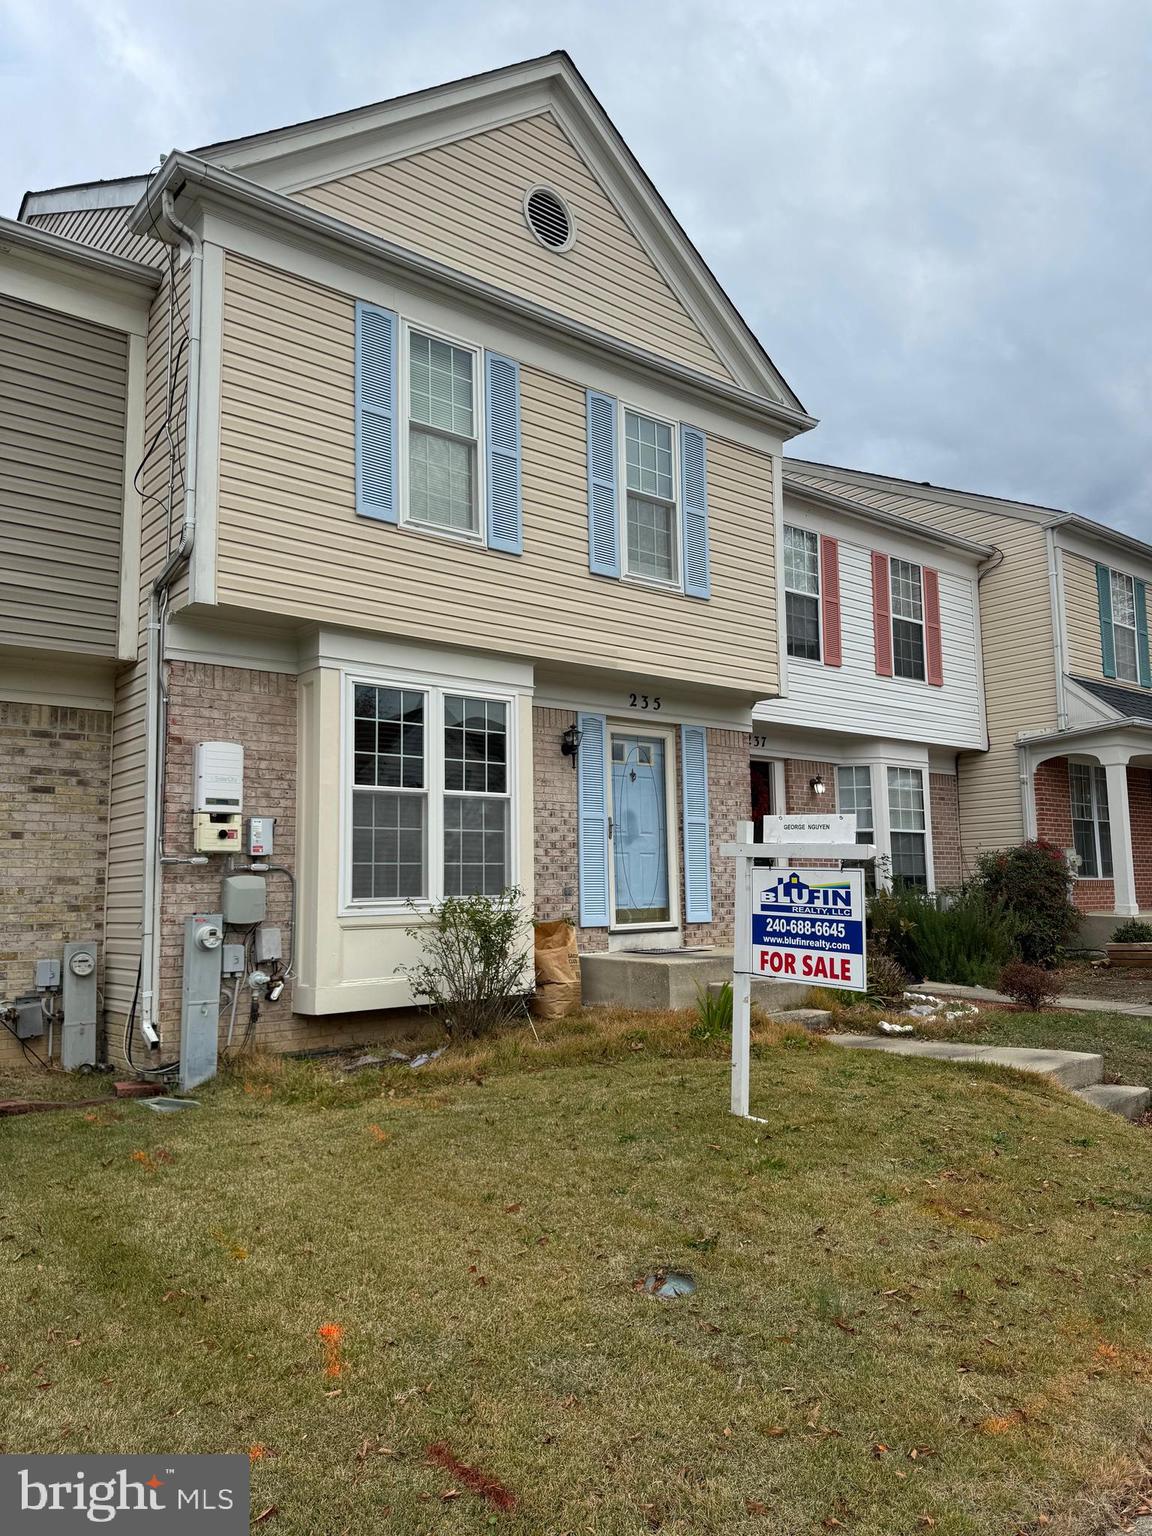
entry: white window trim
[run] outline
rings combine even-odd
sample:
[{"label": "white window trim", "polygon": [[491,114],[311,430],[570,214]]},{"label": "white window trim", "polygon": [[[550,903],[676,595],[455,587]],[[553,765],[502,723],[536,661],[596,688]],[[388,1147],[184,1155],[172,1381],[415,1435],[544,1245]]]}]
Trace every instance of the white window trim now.
[{"label": "white window trim", "polygon": [[[380,916],[426,912],[443,898],[444,797],[445,785],[443,742],[445,694],[454,694],[506,704],[508,711],[508,792],[503,798],[508,805],[508,886],[520,887],[521,853],[519,834],[520,787],[518,770],[520,726],[518,693],[466,681],[446,681],[399,670],[378,671],[359,669],[342,674],[340,768],[339,916]],[[406,898],[379,901],[352,898],[352,822],[354,751],[354,689],[358,685],[419,691],[426,695],[425,793],[428,803],[426,834],[428,895],[411,903]],[[435,752],[429,751],[429,742],[435,743]]]},{"label": "white window trim", "polygon": [[676,748],[677,726],[640,726],[636,720],[610,718],[606,721],[605,740],[605,769],[609,803],[615,832],[616,809],[612,791],[612,767],[611,744],[613,735],[660,738],[665,744],[666,838],[668,865],[670,919],[663,922],[635,924],[620,924],[615,921],[616,903],[615,838],[609,841],[609,867],[610,933],[626,934],[679,930],[682,925],[680,893],[681,878],[679,859],[679,797]]},{"label": "white window trim", "polygon": [[1085,873],[1079,865],[1074,872],[1075,880],[1104,881],[1115,881],[1115,870],[1110,874],[1103,874],[1104,852],[1107,847],[1109,862],[1113,862],[1110,841],[1111,832],[1110,805],[1108,818],[1109,836],[1107,840],[1101,836],[1100,802],[1096,770],[1100,765],[1087,760],[1071,759],[1069,763],[1069,803],[1070,819],[1073,829],[1073,847],[1075,847],[1075,822],[1084,818],[1075,817],[1070,770],[1075,766],[1088,771],[1090,800],[1092,813],[1091,822],[1096,858],[1096,873]]},{"label": "white window trim", "polygon": [[[1140,658],[1139,633],[1135,621],[1136,595],[1136,578],[1125,572],[1109,567],[1109,592],[1112,615],[1111,624],[1113,632],[1113,656],[1116,669],[1116,681],[1139,684]],[[1134,622],[1131,626],[1117,622],[1113,582],[1117,578],[1126,583],[1131,589]],[[1119,653],[1116,643],[1116,633],[1120,629],[1132,635],[1133,645],[1133,674],[1129,676],[1121,675]]]},{"label": "white window trim", "polygon": [[[789,529],[815,537],[817,542],[817,592],[813,594],[789,587],[782,543],[780,557],[783,585],[785,595],[783,619],[784,629],[784,648],[789,664],[825,666],[824,604],[823,599],[823,574],[821,566],[821,536],[818,531],[794,522],[784,522],[783,535],[785,540]],[[788,651],[787,608],[786,598],[789,591],[804,597],[816,597],[817,611],[820,657],[816,658],[798,657]]]},{"label": "white window trim", "polygon": [[[922,834],[925,840],[926,889],[929,894],[936,891],[932,810],[930,794],[930,769],[915,763],[886,760],[874,765],[873,786],[873,818],[877,831],[874,840],[878,849],[883,851],[888,861],[888,866],[881,880],[878,875],[877,886],[892,889],[892,837],[891,806],[889,796],[889,769],[902,769],[920,774],[923,795],[925,827]],[[878,772],[883,795],[878,803],[875,792]]]},{"label": "white window trim", "polygon": [[[899,683],[909,683],[926,687],[930,686],[927,681],[928,670],[927,637],[924,580],[924,566],[922,562],[889,554],[888,565],[890,646],[892,653],[892,680]],[[901,674],[896,670],[896,653],[895,624],[898,620],[903,623],[920,625],[924,673],[924,677],[912,677]],[[920,620],[910,619],[896,613],[895,604],[893,565],[897,562],[913,568],[918,572],[921,615]]]},{"label": "white window trim", "polygon": [[[618,514],[621,579],[626,582],[662,591],[684,593],[684,582],[682,535],[683,509],[681,500],[679,423],[646,408],[620,398],[618,403],[617,440],[618,484]],[[673,530],[677,576],[675,580],[668,580],[631,573],[628,568],[629,562],[627,518],[627,504],[629,492],[627,481],[627,450],[626,417],[629,412],[667,426],[671,432],[673,503]],[[643,492],[634,492],[645,499],[661,499],[645,496]]]},{"label": "white window trim", "polygon": [[[480,344],[432,325],[400,317],[400,342],[398,352],[398,386],[397,399],[400,427],[398,434],[398,489],[400,526],[418,533],[480,546],[487,545],[487,462],[486,385],[484,363],[484,349]],[[409,515],[410,451],[410,343],[412,331],[472,353],[475,436],[475,470],[474,477],[476,530],[455,530],[412,519]]]}]

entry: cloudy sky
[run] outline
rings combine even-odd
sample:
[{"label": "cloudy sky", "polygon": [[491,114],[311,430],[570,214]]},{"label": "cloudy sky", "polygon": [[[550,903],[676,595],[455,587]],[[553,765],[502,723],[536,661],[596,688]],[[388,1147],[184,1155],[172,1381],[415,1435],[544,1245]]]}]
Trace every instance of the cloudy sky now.
[{"label": "cloudy sky", "polygon": [[345,108],[565,46],[730,294],[821,426],[795,446],[804,456],[1059,506],[1152,537],[1152,0],[617,0],[427,0],[416,8],[363,0],[0,0],[0,211],[14,215],[24,189],[143,171],[171,146],[186,148]]}]

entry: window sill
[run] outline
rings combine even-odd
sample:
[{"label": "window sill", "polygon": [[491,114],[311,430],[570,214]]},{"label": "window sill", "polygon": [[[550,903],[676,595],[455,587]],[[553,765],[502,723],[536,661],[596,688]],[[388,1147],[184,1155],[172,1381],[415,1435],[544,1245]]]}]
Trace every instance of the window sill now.
[{"label": "window sill", "polygon": [[448,529],[402,517],[398,526],[403,531],[483,548],[487,547],[486,539],[481,533],[474,531]]},{"label": "window sill", "polygon": [[685,595],[682,583],[646,577],[625,572],[619,578],[622,582],[651,590],[664,592],[673,595]]}]

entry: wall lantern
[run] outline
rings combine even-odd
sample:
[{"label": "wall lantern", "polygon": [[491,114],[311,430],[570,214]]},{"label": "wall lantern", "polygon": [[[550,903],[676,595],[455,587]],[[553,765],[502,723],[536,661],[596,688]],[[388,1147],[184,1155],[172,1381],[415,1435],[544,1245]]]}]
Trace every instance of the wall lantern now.
[{"label": "wall lantern", "polygon": [[809,787],[811,792],[817,796],[823,796],[826,792],[826,786],[823,777],[818,775],[809,781]]},{"label": "wall lantern", "polygon": [[571,757],[573,769],[577,766],[576,761],[583,734],[574,723],[566,729],[561,739],[561,751],[564,756]]}]

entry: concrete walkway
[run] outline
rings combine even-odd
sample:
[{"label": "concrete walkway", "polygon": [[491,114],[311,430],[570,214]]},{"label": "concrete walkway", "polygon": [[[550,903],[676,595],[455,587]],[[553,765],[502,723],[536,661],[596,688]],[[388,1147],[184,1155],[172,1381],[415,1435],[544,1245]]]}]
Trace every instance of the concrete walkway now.
[{"label": "concrete walkway", "polygon": [[1104,1084],[1104,1059],[1102,1055],[1077,1051],[999,1046],[886,1036],[834,1034],[826,1037],[830,1042],[844,1047],[953,1063],[997,1065],[1048,1077],[1094,1106],[1131,1120],[1139,1119],[1147,1110],[1152,1099],[1152,1091],[1141,1086]]},{"label": "concrete walkway", "polygon": [[[1085,1012],[1100,1012],[1152,1019],[1152,1005],[1061,995],[1056,1000],[1056,1007],[1066,1010]],[[952,984],[926,982],[908,990],[941,997],[978,1001],[1007,1003],[1012,1001],[1007,995],[990,989]]]}]

